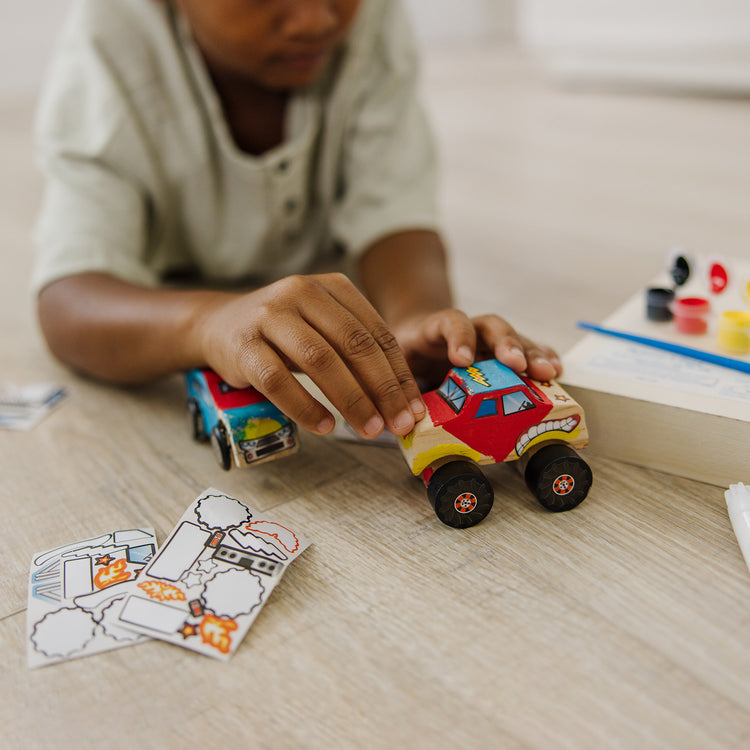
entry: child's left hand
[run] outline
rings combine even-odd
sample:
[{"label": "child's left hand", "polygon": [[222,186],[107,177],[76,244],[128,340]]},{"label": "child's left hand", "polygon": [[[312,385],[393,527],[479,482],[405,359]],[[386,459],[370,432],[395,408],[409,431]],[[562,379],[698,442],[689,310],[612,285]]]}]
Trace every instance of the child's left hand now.
[{"label": "child's left hand", "polygon": [[446,309],[412,317],[391,326],[398,341],[415,376],[431,383],[440,382],[451,366],[466,367],[477,361],[494,357],[518,373],[524,372],[536,380],[546,380],[556,378],[562,373],[562,364],[556,352],[549,347],[537,344],[517,333],[509,323],[499,316],[490,314],[469,318],[465,313],[455,309]]}]

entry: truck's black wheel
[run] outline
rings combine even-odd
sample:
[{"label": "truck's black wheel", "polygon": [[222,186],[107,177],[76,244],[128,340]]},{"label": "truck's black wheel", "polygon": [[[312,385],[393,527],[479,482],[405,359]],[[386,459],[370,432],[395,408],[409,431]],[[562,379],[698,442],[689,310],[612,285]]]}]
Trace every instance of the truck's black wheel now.
[{"label": "truck's black wheel", "polygon": [[214,454],[219,465],[222,469],[227,470],[231,469],[232,461],[231,453],[224,425],[220,422],[212,430],[210,439]]},{"label": "truck's black wheel", "polygon": [[592,473],[590,467],[570,446],[563,444],[554,444],[543,447],[530,458],[525,470],[525,481],[531,491],[545,508],[555,512],[570,510],[582,502],[587,495],[592,483]]},{"label": "truck's black wheel", "polygon": [[203,417],[197,400],[192,398],[187,401],[188,426],[190,435],[193,440],[200,442],[206,442],[209,438],[205,430]]},{"label": "truck's black wheel", "polygon": [[438,518],[447,525],[457,528],[471,527],[484,519],[492,507],[494,498],[492,486],[476,465],[468,461],[457,460],[445,464],[437,469],[430,478],[427,487],[427,494]]}]

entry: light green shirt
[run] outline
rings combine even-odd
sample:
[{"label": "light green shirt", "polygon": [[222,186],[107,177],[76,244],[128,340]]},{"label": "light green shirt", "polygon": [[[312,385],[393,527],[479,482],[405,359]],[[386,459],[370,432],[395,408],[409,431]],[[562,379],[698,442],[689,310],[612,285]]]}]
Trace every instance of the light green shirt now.
[{"label": "light green shirt", "polygon": [[183,19],[166,3],[141,0],[77,0],[54,52],[37,114],[36,137],[39,160],[47,181],[36,231],[38,254],[32,283],[36,291],[57,278],[86,271],[107,272],[132,282],[155,286],[173,275],[192,274],[210,282],[266,283],[289,274],[314,270],[338,255],[350,260],[382,236],[405,229],[437,227],[435,149],[417,94],[415,45],[400,0],[364,0],[343,52],[314,87],[295,93],[288,108],[283,143],[258,157],[241,152],[232,140],[215,90]]}]

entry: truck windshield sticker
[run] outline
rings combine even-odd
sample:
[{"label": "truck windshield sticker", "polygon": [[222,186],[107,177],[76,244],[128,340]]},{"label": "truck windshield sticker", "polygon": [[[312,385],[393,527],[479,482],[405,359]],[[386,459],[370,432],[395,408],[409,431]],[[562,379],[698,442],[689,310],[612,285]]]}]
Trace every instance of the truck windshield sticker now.
[{"label": "truck windshield sticker", "polygon": [[467,397],[467,393],[452,378],[448,378],[442,386],[436,391],[457,414],[463,407]]},{"label": "truck windshield sticker", "polygon": [[516,391],[511,393],[506,394],[502,397],[503,405],[503,411],[505,415],[515,414],[516,413],[534,408],[534,405],[528,397],[527,394],[522,391]]}]

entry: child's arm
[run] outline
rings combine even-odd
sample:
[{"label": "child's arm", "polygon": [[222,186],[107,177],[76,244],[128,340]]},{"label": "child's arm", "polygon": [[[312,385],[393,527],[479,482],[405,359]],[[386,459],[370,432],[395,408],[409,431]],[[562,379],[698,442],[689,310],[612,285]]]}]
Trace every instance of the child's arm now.
[{"label": "child's arm", "polygon": [[141,287],[98,272],[65,277],[46,286],[39,295],[39,320],[51,350],[68,366],[105,380],[134,383],[194,367],[210,366],[235,388],[253,384],[291,418],[312,432],[327,433],[334,427],[329,411],[309,394],[290,373],[292,369],[307,373],[354,429],[364,437],[375,437],[385,426],[396,434],[406,434],[425,411],[417,386],[398,345],[382,319],[349,280],[341,274],[290,277],[248,294],[213,291],[181,291]]},{"label": "child's arm", "polygon": [[483,358],[495,357],[518,372],[527,371],[532,377],[542,380],[559,376],[563,368],[557,355],[551,348],[538,345],[517,333],[504,319],[492,314],[469,318],[464,312],[454,309],[446,265],[445,251],[439,235],[431,231],[407,231],[387,236],[368,249],[360,261],[361,285],[394,333],[414,374],[432,379],[442,378],[450,365],[465,366]]}]

